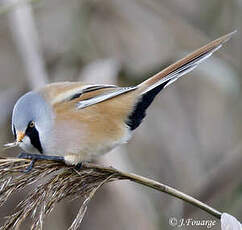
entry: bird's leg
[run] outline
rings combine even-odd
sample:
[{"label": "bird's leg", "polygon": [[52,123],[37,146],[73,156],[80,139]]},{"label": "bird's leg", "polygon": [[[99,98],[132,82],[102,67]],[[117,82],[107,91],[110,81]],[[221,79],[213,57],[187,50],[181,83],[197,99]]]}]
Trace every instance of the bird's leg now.
[{"label": "bird's leg", "polygon": [[25,152],[21,153],[16,157],[23,159],[29,159],[31,160],[30,165],[23,171],[26,173],[30,172],[31,171],[33,167],[35,162],[38,160],[48,160],[61,162],[65,163],[64,158],[65,157],[57,156],[50,156],[37,154],[23,153]]},{"label": "bird's leg", "polygon": [[53,161],[64,162],[64,157],[58,156],[51,156],[38,154],[24,153],[25,152],[21,153],[17,156],[19,158],[26,159],[45,160],[49,160]]},{"label": "bird's leg", "polygon": [[[64,157],[58,156],[52,156],[36,154],[27,153],[23,152],[24,153],[20,153],[17,157],[23,159],[27,159],[31,160],[30,165],[23,171],[26,173],[30,172],[34,166],[35,162],[38,160],[48,160],[60,162],[65,163]],[[84,162],[79,162],[74,168],[79,171],[81,168],[82,170],[83,163]]]}]

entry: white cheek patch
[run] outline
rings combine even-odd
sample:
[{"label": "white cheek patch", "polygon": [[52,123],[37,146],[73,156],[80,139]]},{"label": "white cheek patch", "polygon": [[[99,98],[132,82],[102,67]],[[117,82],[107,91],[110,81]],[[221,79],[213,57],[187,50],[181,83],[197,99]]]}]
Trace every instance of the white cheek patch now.
[{"label": "white cheek patch", "polygon": [[27,136],[25,136],[22,141],[23,141],[23,143],[27,145],[31,145],[31,142],[29,137]]},{"label": "white cheek patch", "polygon": [[27,136],[25,136],[22,141],[23,142],[20,142],[19,146],[25,151],[29,153],[32,153],[39,154],[38,150],[35,148],[34,147],[31,143],[30,138]]}]

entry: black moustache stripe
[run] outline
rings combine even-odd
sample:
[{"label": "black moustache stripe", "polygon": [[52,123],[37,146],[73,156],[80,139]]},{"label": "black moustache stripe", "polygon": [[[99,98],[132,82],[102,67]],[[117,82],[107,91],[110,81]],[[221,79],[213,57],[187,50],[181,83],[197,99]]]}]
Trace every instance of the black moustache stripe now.
[{"label": "black moustache stripe", "polygon": [[39,134],[36,128],[34,127],[32,128],[28,127],[25,134],[29,137],[32,145],[41,153],[43,153],[43,151],[40,141]]}]

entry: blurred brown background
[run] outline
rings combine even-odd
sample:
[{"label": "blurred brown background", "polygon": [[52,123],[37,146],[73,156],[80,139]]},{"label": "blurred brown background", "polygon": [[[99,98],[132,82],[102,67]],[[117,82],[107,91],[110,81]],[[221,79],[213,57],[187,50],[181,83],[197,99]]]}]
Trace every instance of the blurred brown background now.
[{"label": "blurred brown background", "polygon": [[[168,1],[152,0],[40,0],[25,4],[12,0],[3,0],[0,5],[0,145],[12,140],[10,120],[12,108],[18,97],[26,92],[47,82],[66,81],[80,81],[104,83],[115,83],[124,86],[138,83],[180,58],[211,40],[236,29],[240,31],[228,43],[206,62],[161,93],[149,109],[145,120],[128,144],[119,148],[98,160],[103,163],[148,177],[169,185],[195,197],[221,211],[230,213],[242,221],[242,175],[241,171],[242,153],[242,131],[241,120],[242,114],[241,71],[241,43],[240,39],[242,0],[205,0],[201,1],[185,0],[172,0]],[[80,229],[111,229],[115,230],[132,229],[175,229],[167,222],[170,217],[214,220],[210,215],[177,199],[128,182],[117,182],[103,187],[91,203]],[[45,229],[67,229],[78,210],[80,202],[61,202],[45,223]],[[4,216],[13,212],[18,200],[27,194],[17,194],[0,210],[1,224]],[[21,150],[6,151],[5,155],[14,156]],[[179,229],[206,229],[203,227],[185,227]],[[219,221],[210,229],[221,229]]]}]

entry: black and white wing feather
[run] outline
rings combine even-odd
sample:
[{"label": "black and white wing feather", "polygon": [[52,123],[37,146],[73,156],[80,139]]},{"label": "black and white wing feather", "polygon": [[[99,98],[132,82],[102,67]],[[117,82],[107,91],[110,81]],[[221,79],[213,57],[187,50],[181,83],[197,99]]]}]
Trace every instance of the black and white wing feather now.
[{"label": "black and white wing feather", "polygon": [[127,93],[136,89],[137,89],[137,86],[133,87],[118,87],[113,90],[114,91],[109,92],[105,92],[94,97],[79,101],[77,104],[77,108],[80,109],[86,108],[86,107],[97,104],[101,102],[105,101],[123,94]]}]

